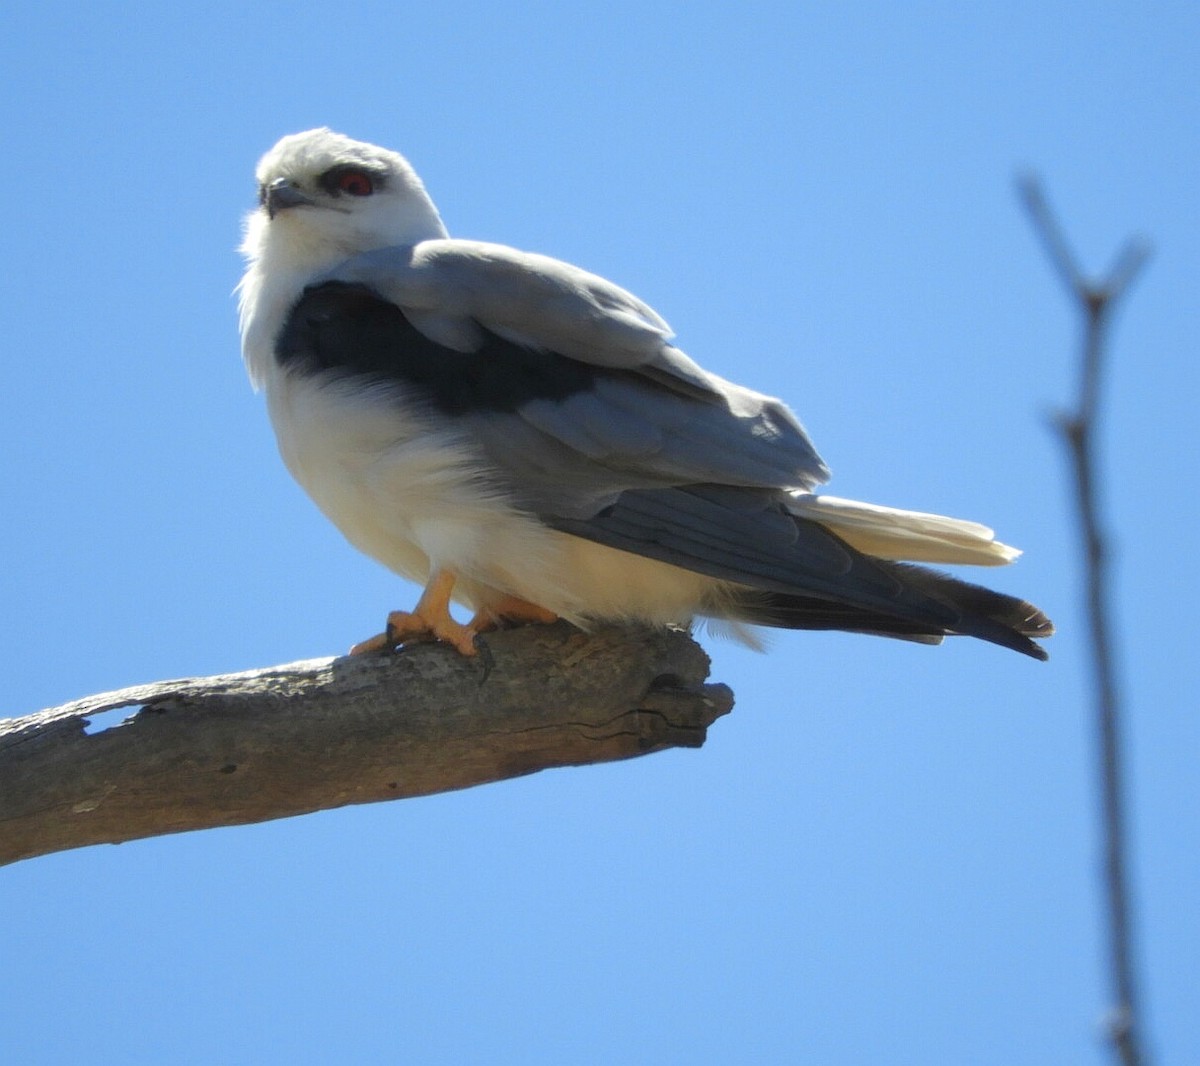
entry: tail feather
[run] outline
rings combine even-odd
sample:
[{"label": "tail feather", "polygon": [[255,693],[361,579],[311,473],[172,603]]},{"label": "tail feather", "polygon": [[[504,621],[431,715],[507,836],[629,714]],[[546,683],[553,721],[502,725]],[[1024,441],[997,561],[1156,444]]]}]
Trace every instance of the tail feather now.
[{"label": "tail feather", "polygon": [[1010,563],[1021,554],[1019,550],[995,540],[993,531],[982,524],[935,514],[904,510],[829,496],[795,492],[788,498],[788,510],[795,515],[824,525],[853,547],[875,558],[933,563],[995,566]]},{"label": "tail feather", "polygon": [[555,529],[715,579],[697,613],[708,617],[797,629],[844,629],[936,644],[947,634],[970,635],[1042,660],[1048,656],[1035,642],[1054,631],[1048,619],[1033,605],[904,560],[997,564],[1012,560],[1018,552],[997,542],[988,527],[956,519],[800,493],[712,485],[624,491],[616,501],[586,519],[554,518]]},{"label": "tail feather", "polygon": [[1049,655],[1035,640],[1053,635],[1054,626],[1046,615],[1029,602],[975,585],[925,567],[876,559],[870,562],[893,576],[901,590],[895,601],[895,612],[859,606],[850,600],[834,601],[811,596],[765,591],[738,593],[728,607],[729,615],[741,621],[783,628],[819,630],[831,629],[865,633],[931,644],[940,643],[945,635],[969,635],[1045,661]]}]

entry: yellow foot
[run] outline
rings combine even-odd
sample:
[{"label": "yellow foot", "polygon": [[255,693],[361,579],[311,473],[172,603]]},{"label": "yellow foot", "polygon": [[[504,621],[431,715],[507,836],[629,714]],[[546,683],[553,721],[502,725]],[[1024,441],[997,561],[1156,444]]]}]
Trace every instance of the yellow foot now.
[{"label": "yellow foot", "polygon": [[478,653],[473,642],[477,632],[473,626],[460,624],[448,616],[444,619],[430,621],[414,612],[395,611],[388,614],[386,631],[352,646],[348,653],[352,655],[360,655],[394,649],[406,643],[432,639],[442,641],[451,645],[464,656],[473,656]]},{"label": "yellow foot", "polygon": [[452,645],[463,656],[474,656],[477,652],[474,643],[477,630],[473,623],[464,626],[449,615],[449,600],[455,581],[454,573],[435,569],[413,612],[396,611],[389,614],[385,632],[354,645],[349,651],[352,656],[392,649],[409,641],[425,639],[436,639]]},{"label": "yellow foot", "polygon": [[558,620],[558,615],[538,605],[514,596],[506,596],[488,608],[478,612],[469,623],[469,627],[477,632],[485,632],[494,630],[504,623],[514,623],[519,624],[530,623],[549,624]]}]

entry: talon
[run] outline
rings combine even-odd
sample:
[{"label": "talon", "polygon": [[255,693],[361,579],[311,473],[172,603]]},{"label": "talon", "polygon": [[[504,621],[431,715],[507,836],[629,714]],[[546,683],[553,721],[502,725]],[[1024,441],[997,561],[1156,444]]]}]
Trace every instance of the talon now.
[{"label": "talon", "polygon": [[431,637],[451,645],[463,655],[472,656],[476,654],[474,643],[476,632],[471,625],[464,625],[454,620],[446,610],[439,616],[430,617],[428,612],[422,612],[419,603],[417,610],[412,613],[404,612],[392,612],[388,618],[387,631],[395,644],[407,643],[412,640]]},{"label": "talon", "polygon": [[389,614],[385,632],[354,645],[349,654],[357,655],[392,649],[417,640],[432,638],[450,644],[463,656],[477,655],[475,644],[476,628],[473,623],[464,625],[454,620],[449,613],[449,602],[456,578],[451,571],[434,570],[413,612],[396,611]]},{"label": "talon", "polygon": [[478,652],[478,657],[480,661],[482,668],[479,684],[482,685],[487,681],[495,667],[495,659],[487,642],[482,639],[477,639],[475,646]]},{"label": "talon", "polygon": [[349,655],[356,656],[394,650],[396,644],[390,638],[388,633],[384,632],[352,645],[348,652]]}]

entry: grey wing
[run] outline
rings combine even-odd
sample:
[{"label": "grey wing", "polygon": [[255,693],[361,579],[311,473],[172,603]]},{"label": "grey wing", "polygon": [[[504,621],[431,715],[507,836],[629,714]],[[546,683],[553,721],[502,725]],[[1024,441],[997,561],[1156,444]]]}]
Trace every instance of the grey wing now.
[{"label": "grey wing", "polygon": [[797,520],[788,510],[782,493],[771,490],[709,485],[628,491],[616,502],[586,520],[555,520],[556,528],[621,549],[648,556],[717,578],[774,592],[793,593],[802,590],[837,596],[857,554],[818,524]]},{"label": "grey wing", "polygon": [[611,503],[623,490],[700,483],[809,490],[828,479],[828,471],[799,422],[783,403],[707,373],[670,342],[671,329],[652,309],[616,284],[560,261],[492,244],[446,239],[364,253],[339,266],[327,280],[364,284],[400,308],[414,328],[440,345],[465,353],[480,350],[490,335],[529,350],[551,353],[587,368],[587,384],[566,394],[538,396],[504,410],[474,411],[461,417],[460,426],[522,491],[528,506],[582,518]]}]

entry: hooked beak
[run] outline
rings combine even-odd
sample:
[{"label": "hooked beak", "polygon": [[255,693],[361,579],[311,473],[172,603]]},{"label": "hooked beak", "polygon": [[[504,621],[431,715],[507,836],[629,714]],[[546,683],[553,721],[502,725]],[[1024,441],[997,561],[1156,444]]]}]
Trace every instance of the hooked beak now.
[{"label": "hooked beak", "polygon": [[313,201],[288,179],[284,178],[278,178],[272,182],[263,190],[261,201],[267,212],[269,218],[273,220],[277,213],[286,209],[306,205],[312,205]]}]

